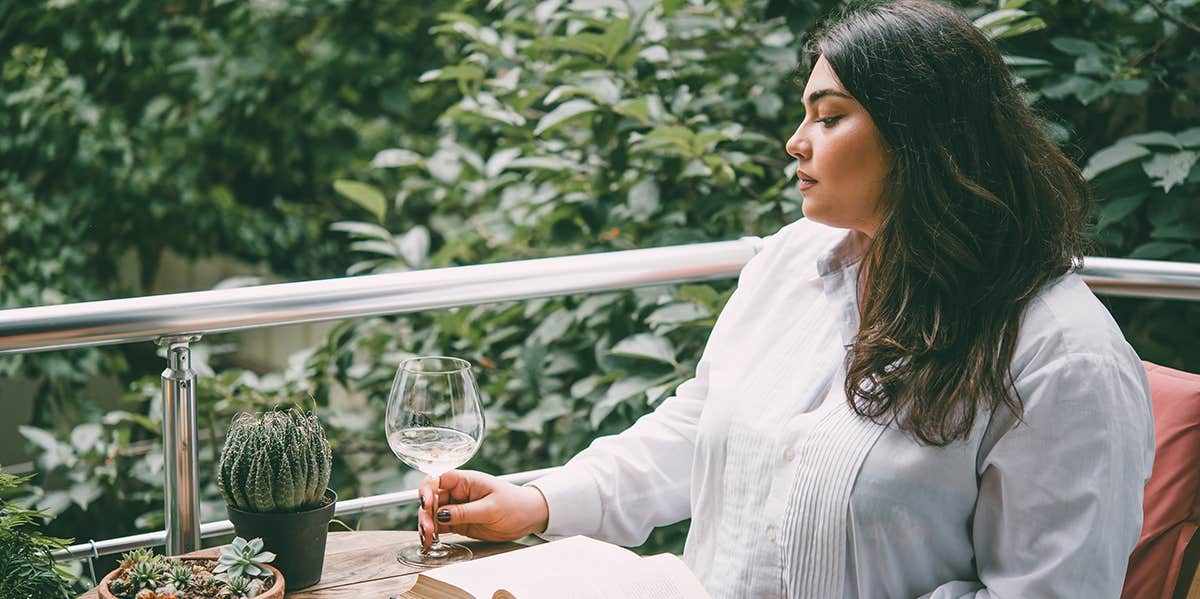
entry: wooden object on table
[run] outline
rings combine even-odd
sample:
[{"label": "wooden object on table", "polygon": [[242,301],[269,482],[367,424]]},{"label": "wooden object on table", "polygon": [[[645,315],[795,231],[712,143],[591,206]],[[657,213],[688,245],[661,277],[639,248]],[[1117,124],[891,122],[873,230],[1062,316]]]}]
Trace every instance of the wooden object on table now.
[{"label": "wooden object on table", "polygon": [[[415,582],[419,570],[399,563],[395,558],[396,549],[402,544],[419,541],[417,531],[355,531],[329,533],[326,549],[326,557],[321,580],[313,586],[286,593],[286,599],[346,599],[355,598],[370,599],[377,598],[386,599],[409,589]],[[526,546],[518,543],[493,543],[474,540],[451,534],[440,534],[441,540],[466,545],[479,557],[506,552]],[[190,556],[215,558],[219,554],[220,547],[212,547],[188,554]],[[99,599],[96,590],[81,595],[79,599]]]}]

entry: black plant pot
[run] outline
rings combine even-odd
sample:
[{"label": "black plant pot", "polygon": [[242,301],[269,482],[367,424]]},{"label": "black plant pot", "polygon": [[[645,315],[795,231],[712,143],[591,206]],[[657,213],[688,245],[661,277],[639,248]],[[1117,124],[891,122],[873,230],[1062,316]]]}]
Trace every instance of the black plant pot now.
[{"label": "black plant pot", "polygon": [[301,512],[283,513],[261,513],[247,512],[226,504],[228,513],[237,535],[248,540],[257,537],[262,538],[265,550],[275,553],[277,558],[271,563],[282,572],[287,591],[304,588],[315,584],[321,579],[329,523],[334,514],[337,496],[333,489],[325,490],[326,505]]}]

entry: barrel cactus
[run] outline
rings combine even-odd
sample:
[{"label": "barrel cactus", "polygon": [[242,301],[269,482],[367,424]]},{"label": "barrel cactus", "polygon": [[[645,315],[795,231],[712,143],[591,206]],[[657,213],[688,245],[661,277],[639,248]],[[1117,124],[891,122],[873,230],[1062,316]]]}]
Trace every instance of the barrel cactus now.
[{"label": "barrel cactus", "polygon": [[246,512],[297,512],[321,506],[329,478],[331,465],[331,451],[323,429],[315,415],[286,410],[258,414],[242,413],[235,417],[228,433],[218,466],[218,486],[227,504]]}]

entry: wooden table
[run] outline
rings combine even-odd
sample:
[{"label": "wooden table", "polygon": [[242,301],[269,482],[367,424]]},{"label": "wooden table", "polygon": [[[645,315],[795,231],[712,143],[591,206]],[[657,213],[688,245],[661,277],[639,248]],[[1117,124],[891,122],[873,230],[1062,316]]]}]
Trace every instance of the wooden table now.
[{"label": "wooden table", "polygon": [[[314,599],[387,598],[405,591],[413,585],[420,570],[396,562],[395,555],[398,545],[418,541],[417,531],[359,531],[355,532],[330,532],[328,538],[322,578],[316,585],[285,594],[287,599]],[[477,557],[502,553],[526,546],[518,543],[495,543],[472,540],[454,534],[442,534],[443,541],[459,543],[469,547]],[[214,547],[187,554],[192,556],[217,557],[220,547]],[[94,590],[81,596],[80,599],[97,599],[99,594]]]}]

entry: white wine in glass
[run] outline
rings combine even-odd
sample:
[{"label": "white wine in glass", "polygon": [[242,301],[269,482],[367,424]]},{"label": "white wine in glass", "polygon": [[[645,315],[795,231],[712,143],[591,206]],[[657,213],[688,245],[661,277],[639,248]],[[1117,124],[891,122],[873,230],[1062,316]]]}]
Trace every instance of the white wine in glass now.
[{"label": "white wine in glass", "polygon": [[[390,448],[401,461],[437,480],[445,472],[463,465],[476,453],[484,432],[484,419],[477,387],[468,362],[452,357],[432,356],[407,359],[400,364],[389,394],[385,420],[386,435]],[[436,528],[432,532],[432,543],[427,549],[418,543],[401,546],[396,559],[406,565],[428,568],[471,559],[473,553],[465,546],[439,542]],[[432,511],[437,512],[437,498],[435,493]]]}]

